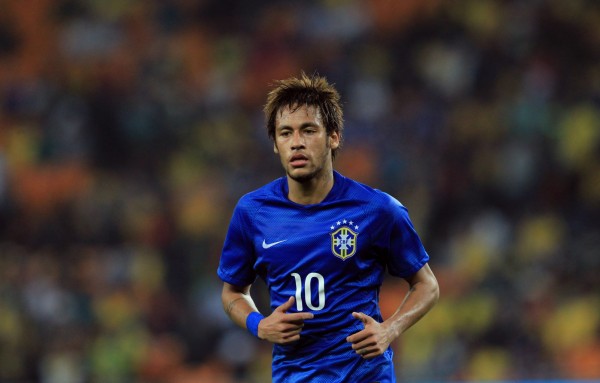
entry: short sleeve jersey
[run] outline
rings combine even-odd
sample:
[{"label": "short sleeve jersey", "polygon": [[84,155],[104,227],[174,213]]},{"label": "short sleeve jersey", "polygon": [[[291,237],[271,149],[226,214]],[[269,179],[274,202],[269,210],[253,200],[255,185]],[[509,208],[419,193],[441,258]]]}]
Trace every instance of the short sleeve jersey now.
[{"label": "short sleeve jersey", "polygon": [[363,329],[363,325],[350,314],[354,311],[364,313],[382,322],[378,303],[379,291],[386,271],[393,276],[404,277],[411,276],[427,263],[429,258],[411,222],[406,208],[390,195],[357,182],[334,172],[334,186],[322,203],[310,205],[300,205],[289,200],[287,178],[282,177],[242,197],[234,210],[224,245],[217,273],[222,280],[235,286],[245,286],[253,283],[257,276],[264,280],[269,290],[271,308],[275,309],[294,295],[296,304],[289,312],[313,312],[314,318],[305,322],[300,341],[290,345],[275,345],[273,352],[273,382],[394,382],[391,348],[382,357],[366,360],[355,354],[345,337]]}]

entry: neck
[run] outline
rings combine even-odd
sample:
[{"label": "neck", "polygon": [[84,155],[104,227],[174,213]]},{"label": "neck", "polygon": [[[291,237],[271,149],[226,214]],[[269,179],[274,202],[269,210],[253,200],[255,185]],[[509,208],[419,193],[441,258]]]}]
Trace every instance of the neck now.
[{"label": "neck", "polygon": [[333,170],[325,171],[315,177],[305,181],[298,181],[293,179],[288,175],[287,179],[288,181],[288,198],[293,202],[304,205],[315,204],[322,202],[331,190],[334,183]]}]

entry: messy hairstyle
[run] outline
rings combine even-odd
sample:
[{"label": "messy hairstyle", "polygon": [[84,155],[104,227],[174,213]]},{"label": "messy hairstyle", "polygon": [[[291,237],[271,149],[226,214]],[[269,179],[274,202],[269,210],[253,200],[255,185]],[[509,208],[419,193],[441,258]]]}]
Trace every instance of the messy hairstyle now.
[{"label": "messy hairstyle", "polygon": [[[343,127],[343,112],[340,103],[340,95],[333,85],[329,84],[326,78],[316,75],[307,76],[303,71],[299,78],[294,77],[277,81],[274,88],[269,92],[264,109],[266,119],[268,136],[273,140],[275,139],[275,126],[277,114],[281,112],[282,108],[288,107],[292,110],[305,106],[312,106],[318,108],[328,135],[334,132],[338,133],[341,142]],[[331,156],[335,158],[335,150],[333,150]]]}]

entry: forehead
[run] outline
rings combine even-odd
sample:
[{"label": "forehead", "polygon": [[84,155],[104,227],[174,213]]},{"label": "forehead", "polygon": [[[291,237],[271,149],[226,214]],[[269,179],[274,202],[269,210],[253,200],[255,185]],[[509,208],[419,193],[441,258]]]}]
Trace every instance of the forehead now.
[{"label": "forehead", "polygon": [[310,123],[318,125],[322,125],[322,119],[320,111],[318,107],[310,105],[302,105],[298,106],[296,105],[291,106],[287,105],[280,108],[276,114],[275,125],[276,127],[295,124]]}]

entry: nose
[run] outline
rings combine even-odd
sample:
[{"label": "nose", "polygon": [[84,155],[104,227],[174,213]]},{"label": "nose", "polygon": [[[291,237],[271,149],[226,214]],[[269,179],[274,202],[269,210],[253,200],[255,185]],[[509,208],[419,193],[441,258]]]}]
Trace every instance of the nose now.
[{"label": "nose", "polygon": [[295,131],[292,138],[291,143],[291,148],[292,150],[296,150],[301,149],[305,147],[304,143],[304,139],[300,133],[301,132]]}]

